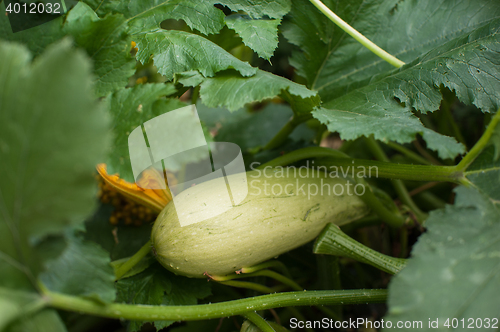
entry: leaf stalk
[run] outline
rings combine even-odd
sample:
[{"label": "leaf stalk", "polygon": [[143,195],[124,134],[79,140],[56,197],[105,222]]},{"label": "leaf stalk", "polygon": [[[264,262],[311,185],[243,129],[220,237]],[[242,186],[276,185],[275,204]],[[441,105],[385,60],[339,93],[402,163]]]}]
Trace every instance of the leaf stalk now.
[{"label": "leaf stalk", "polygon": [[360,43],[379,57],[395,67],[399,68],[406,64],[387,52],[371,41],[348,24],[339,17],[325,5],[319,0],[310,0],[311,3],[317,8],[334,23],[340,28]]}]

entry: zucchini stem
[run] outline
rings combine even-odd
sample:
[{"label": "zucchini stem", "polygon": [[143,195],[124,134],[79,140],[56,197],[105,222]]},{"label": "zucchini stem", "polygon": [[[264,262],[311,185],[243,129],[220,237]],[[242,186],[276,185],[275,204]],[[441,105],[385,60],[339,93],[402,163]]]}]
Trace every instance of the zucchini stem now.
[{"label": "zucchini stem", "polygon": [[391,257],[378,252],[358,242],[347,235],[337,226],[329,223],[318,237],[314,245],[314,253],[319,254],[324,254],[347,257],[373,266],[383,271],[391,274],[395,274],[399,272],[408,264],[406,259]]},{"label": "zucchini stem", "polygon": [[185,321],[211,319],[239,315],[244,313],[273,308],[296,306],[327,305],[352,304],[381,303],[385,302],[387,298],[387,289],[361,289],[359,290],[314,291],[288,292],[264,295],[224,302],[196,305],[167,306],[137,305],[118,303],[103,303],[90,299],[53,292],[46,290],[43,295],[47,305],[61,310],[72,311],[104,317],[131,320],[146,320],[150,321],[163,320]]},{"label": "zucchini stem", "polygon": [[432,182],[430,181],[447,182],[462,184],[465,179],[461,170],[454,166],[419,165],[407,164],[397,164],[389,162],[358,159],[353,159],[341,151],[328,148],[318,147],[307,147],[290,152],[259,166],[257,169],[262,169],[269,167],[285,166],[301,160],[313,158],[321,158],[321,165],[327,167],[327,172],[329,167],[344,167],[349,175],[353,172],[358,176],[367,176],[371,171],[376,172],[376,176],[382,178]]},{"label": "zucchini stem", "polygon": [[275,330],[267,321],[254,311],[253,312],[249,312],[242,315],[250,321],[263,332],[275,332]]},{"label": "zucchini stem", "polygon": [[321,1],[317,0],[310,0],[311,3],[317,8],[334,23],[340,28],[376,55],[390,64],[397,68],[402,67],[405,63],[387,52],[371,41],[348,24],[339,17],[325,5]]},{"label": "zucchini stem", "polygon": [[119,280],[120,279],[130,270],[143,258],[151,251],[151,241],[149,240],[143,247],[126,261],[115,270],[115,280]]}]

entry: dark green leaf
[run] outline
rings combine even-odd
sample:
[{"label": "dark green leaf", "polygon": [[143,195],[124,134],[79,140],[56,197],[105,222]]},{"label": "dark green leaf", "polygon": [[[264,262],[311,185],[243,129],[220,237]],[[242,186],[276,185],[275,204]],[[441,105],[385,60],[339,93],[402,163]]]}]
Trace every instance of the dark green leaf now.
[{"label": "dark green leaf", "polygon": [[[119,280],[116,285],[117,293],[117,302],[136,304],[163,305],[189,305],[196,304],[198,299],[201,299],[211,294],[210,289],[210,285],[205,279],[192,279],[180,276],[176,276],[162,267],[158,264],[154,264],[143,272],[129,278]],[[145,322],[137,321],[132,321],[129,326],[129,330],[134,331],[138,331]],[[159,329],[174,323],[170,321],[158,321],[153,323]]]},{"label": "dark green leaf", "polygon": [[0,5],[0,39],[3,39],[11,41],[16,41],[24,44],[36,56],[40,54],[47,46],[55,41],[60,39],[65,35],[62,29],[63,21],[62,17],[53,20],[41,25],[25,30],[13,33],[7,16],[5,10],[5,0]]},{"label": "dark green leaf", "polygon": [[[23,278],[16,275],[16,271],[25,271],[27,276],[37,273],[40,263],[28,244],[48,234],[60,232],[66,226],[81,223],[94,206],[96,191],[94,176],[94,166],[104,157],[109,141],[108,126],[109,120],[94,99],[90,62],[84,53],[73,48],[69,39],[50,47],[31,64],[29,52],[21,46],[4,42],[0,44],[0,155],[0,171],[2,178],[0,185],[0,252],[2,273],[0,278],[3,285],[18,285]],[[30,267],[31,272],[26,272],[26,266]]]},{"label": "dark green leaf", "polygon": [[291,0],[210,0],[211,3],[220,4],[224,5],[228,7],[234,12],[243,11],[253,18],[262,18],[263,16],[267,16],[271,18],[280,18],[287,14],[290,9],[291,5]]},{"label": "dark green leaf", "polygon": [[[319,99],[314,91],[309,90],[304,86],[291,81],[285,78],[260,70],[253,76],[249,77],[244,77],[232,72],[225,72],[220,74],[213,78],[202,78],[190,72],[187,77],[180,75],[180,82],[184,83],[189,82],[191,83],[203,81],[201,85],[200,94],[202,100],[204,104],[210,107],[217,107],[222,106],[232,111],[236,110],[251,102],[260,101],[280,95],[285,98],[292,104],[292,108],[296,112],[308,112],[315,106],[319,104]],[[294,109],[294,104],[302,106]]]},{"label": "dark green leaf", "polygon": [[458,187],[455,205],[432,212],[426,223],[427,231],[419,239],[405,268],[393,278],[389,287],[389,314],[384,320],[391,321],[394,327],[397,321],[407,321],[424,320],[424,328],[428,327],[428,318],[432,321],[439,319],[440,330],[449,330],[443,326],[447,318],[460,320],[464,317],[465,323],[470,318],[497,318],[500,299],[497,295],[500,284],[500,211],[488,198],[475,190]]},{"label": "dark green leaf", "polygon": [[55,332],[66,332],[67,330],[63,322],[59,316],[56,310],[52,309],[45,309],[28,317],[26,317],[10,326],[7,332],[48,332],[46,331]]},{"label": "dark green leaf", "polygon": [[115,298],[113,269],[110,264],[110,258],[108,253],[98,245],[89,241],[85,241],[79,237],[74,235],[67,235],[68,245],[60,257],[48,263],[46,267],[47,271],[40,274],[40,279],[45,286],[52,291],[73,295],[87,297],[106,302],[113,302]]},{"label": "dark green leaf", "polygon": [[4,331],[5,327],[9,325],[12,322],[24,316],[41,309],[44,305],[43,299],[37,294],[28,292],[11,290],[6,288],[0,287],[0,331]]},{"label": "dark green leaf", "polygon": [[[292,117],[293,113],[289,106],[282,104],[268,104],[263,109],[256,112],[250,112],[245,109],[240,109],[234,112],[230,112],[226,109],[220,108],[216,109],[208,108],[200,102],[197,107],[200,118],[204,123],[215,135],[214,140],[222,142],[231,142],[237,144],[244,152],[249,149],[264,145],[270,141],[287,122]],[[290,138],[297,141],[302,140],[311,141],[315,133],[304,124],[295,129]]]},{"label": "dark green leaf", "polygon": [[280,24],[280,20],[276,19],[271,20],[267,19],[252,19],[249,17],[235,14],[226,17],[226,22],[227,26],[237,32],[242,39],[245,45],[249,47],[257,53],[262,58],[269,60],[278,45],[278,25]]},{"label": "dark green leaf", "polygon": [[[326,1],[327,5],[341,17],[378,45],[400,59],[411,63],[399,70],[380,73],[389,70],[390,66],[336,27],[306,0],[295,0],[291,14],[291,21],[283,26],[284,34],[289,40],[303,49],[303,53],[295,53],[290,63],[298,69],[299,74],[307,78],[310,87],[317,90],[325,103],[324,108],[315,112],[315,116],[328,126],[330,131],[339,131],[344,139],[352,139],[365,135],[374,134],[379,140],[395,140],[402,143],[412,141],[417,133],[421,133],[431,149],[438,151],[441,158],[454,157],[465,150],[456,141],[425,129],[411,112],[411,107],[424,112],[437,110],[441,97],[439,90],[440,83],[455,91],[462,101],[475,104],[487,111],[499,104],[498,89],[498,36],[497,32],[500,6],[497,2],[485,0],[473,3],[464,0],[411,2],[377,1]],[[396,102],[395,97],[404,104],[404,109]]]},{"label": "dark green leaf", "polygon": [[130,48],[131,38],[127,33],[127,29],[123,15],[108,15],[102,19],[97,16],[92,9],[82,2],[80,2],[68,13],[63,30],[72,35],[77,45],[84,48],[92,59],[94,63],[94,72],[97,77],[95,87],[97,96],[104,96],[111,92],[128,84],[128,80],[134,73],[135,61],[130,54]]},{"label": "dark green leaf", "polygon": [[[438,108],[441,98],[439,86],[443,85],[455,91],[460,100],[467,103],[472,103],[486,111],[496,110],[500,105],[500,97],[497,92],[500,88],[497,59],[500,52],[500,18],[483,27],[476,29],[466,36],[462,36],[435,49],[408,65],[387,75],[372,78],[370,83],[326,104],[325,107],[334,107],[334,109],[322,108],[314,112],[314,116],[327,125],[330,131],[339,131],[344,139],[353,139],[363,135],[374,134],[375,138],[383,141],[394,140],[404,144],[414,139],[416,133],[420,133],[426,141],[429,148],[438,151],[440,158],[451,158],[464,151],[464,147],[451,138],[445,137],[425,128],[411,112],[411,108],[423,111],[431,111]],[[405,105],[401,108],[399,101]]]},{"label": "dark green leaf", "polygon": [[150,0],[136,1],[132,0],[118,1],[84,0],[102,17],[109,13],[119,13],[124,15],[132,32],[136,33],[153,30],[159,28],[162,21],[169,19],[183,20],[191,29],[195,29],[205,34],[211,34],[219,32],[224,25],[224,15],[222,11],[216,8],[209,1],[185,0]]},{"label": "dark green leaf", "polygon": [[227,69],[234,69],[244,76],[250,76],[255,74],[257,69],[250,66],[249,64],[238,59],[220,47],[203,37],[188,32],[173,30],[162,30],[141,35],[137,45],[138,50],[136,58],[143,63],[148,62],[152,54],[154,63],[160,73],[166,76],[168,80],[172,79],[174,74],[192,70],[197,70],[206,77],[212,77],[218,72]]},{"label": "dark green leaf", "polygon": [[86,233],[85,234],[85,239],[97,243],[104,249],[109,252],[112,261],[132,256],[150,239],[151,229],[151,225],[133,226],[113,226],[109,221],[112,211],[112,206],[108,205],[101,205],[95,214],[85,222]]},{"label": "dark green leaf", "polygon": [[[500,13],[500,2],[488,0],[480,0],[472,2],[468,0],[454,0],[444,1],[426,0],[415,2],[409,1],[375,0],[366,1],[362,0],[347,1],[333,0],[327,0],[323,2],[341,18],[387,52],[408,63],[428,52],[458,37],[463,36],[499,17]],[[348,92],[365,85],[364,81],[393,67],[372,53],[340,29],[321,13],[307,0],[294,0],[289,21],[283,24],[283,33],[290,42],[301,47],[304,53],[296,52],[291,59],[291,64],[296,67],[300,75],[307,78],[310,88],[318,90],[324,102],[328,102]]]},{"label": "dark green leaf", "polygon": [[119,173],[120,177],[130,182],[134,182],[130,160],[128,145],[128,136],[136,127],[141,125],[145,122],[163,113],[185,106],[185,104],[176,99],[165,99],[164,97],[174,93],[175,89],[172,84],[152,83],[150,84],[140,84],[130,88],[118,90],[106,98],[106,103],[113,120],[114,143],[113,148],[107,161],[108,171],[109,174]]}]

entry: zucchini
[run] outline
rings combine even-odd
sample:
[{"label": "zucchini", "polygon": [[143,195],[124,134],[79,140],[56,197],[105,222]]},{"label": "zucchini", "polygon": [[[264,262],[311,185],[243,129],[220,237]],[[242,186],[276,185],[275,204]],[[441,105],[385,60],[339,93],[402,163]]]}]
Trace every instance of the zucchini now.
[{"label": "zucchini", "polygon": [[[293,172],[275,169],[266,171],[256,170],[247,173],[248,186],[248,195],[241,203],[219,215],[181,228],[173,201],[162,210],[154,224],[151,237],[154,253],[158,261],[166,268],[174,273],[191,277],[204,277],[204,273],[217,276],[227,275],[244,267],[249,267],[270,259],[313,240],[329,222],[342,225],[366,215],[369,209],[353,191],[353,185],[344,179],[330,178],[324,173],[317,172],[306,178],[301,177]],[[180,201],[189,202],[189,213],[200,213],[211,197],[227,191],[226,186],[218,184],[212,180],[187,189],[175,197]],[[240,180],[241,185],[247,185]],[[334,188],[336,194],[331,194]],[[237,174],[229,176],[241,176]]]}]

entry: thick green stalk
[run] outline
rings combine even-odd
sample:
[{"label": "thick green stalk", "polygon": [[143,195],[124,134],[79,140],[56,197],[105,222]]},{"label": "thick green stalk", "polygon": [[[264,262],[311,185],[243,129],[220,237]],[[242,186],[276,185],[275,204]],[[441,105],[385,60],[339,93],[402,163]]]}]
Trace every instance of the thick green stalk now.
[{"label": "thick green stalk", "polygon": [[314,253],[348,257],[361,262],[369,264],[381,270],[391,274],[395,274],[401,271],[406,266],[407,260],[399,258],[394,258],[380,253],[356,241],[341,231],[339,227],[333,224],[328,224],[316,240],[314,247]]},{"label": "thick green stalk", "polygon": [[115,303],[105,304],[89,299],[64,294],[45,291],[44,298],[47,304],[58,309],[111,318],[131,320],[145,320],[149,321],[164,320],[185,321],[211,319],[239,315],[249,312],[274,308],[294,306],[353,304],[379,303],[387,301],[387,290],[379,289],[371,290],[314,291],[290,292],[271,294],[225,302],[197,305],[169,306],[136,305]]},{"label": "thick green stalk", "polygon": [[116,280],[118,280],[122,277],[131,269],[143,258],[151,251],[151,243],[149,240],[141,249],[132,256],[124,263],[117,268],[115,272],[115,276]]},{"label": "thick green stalk", "polygon": [[[321,165],[326,166],[328,174],[336,169],[340,175],[342,175],[342,170],[352,176],[354,174],[359,177],[374,177],[420,181],[432,181],[462,183],[463,175],[455,166],[413,165],[409,164],[397,164],[389,162],[355,159],[351,158],[341,151],[320,147],[309,147],[296,150],[274,159],[258,167],[258,169],[263,169],[269,167],[285,166],[304,159],[319,158],[325,158],[321,161]],[[342,169],[338,171],[339,166]]]},{"label": "thick green stalk", "polygon": [[394,66],[399,68],[405,64],[404,62],[398,59],[385,51],[364,36],[344,21],[334,13],[325,5],[321,1],[317,0],[310,0],[311,3],[317,8],[334,23],[344,31],[364,46],[382,59]]},{"label": "thick green stalk", "polygon": [[256,326],[263,332],[275,332],[275,329],[268,324],[263,318],[254,311],[255,312],[250,312],[243,314],[244,317],[250,321]]}]

